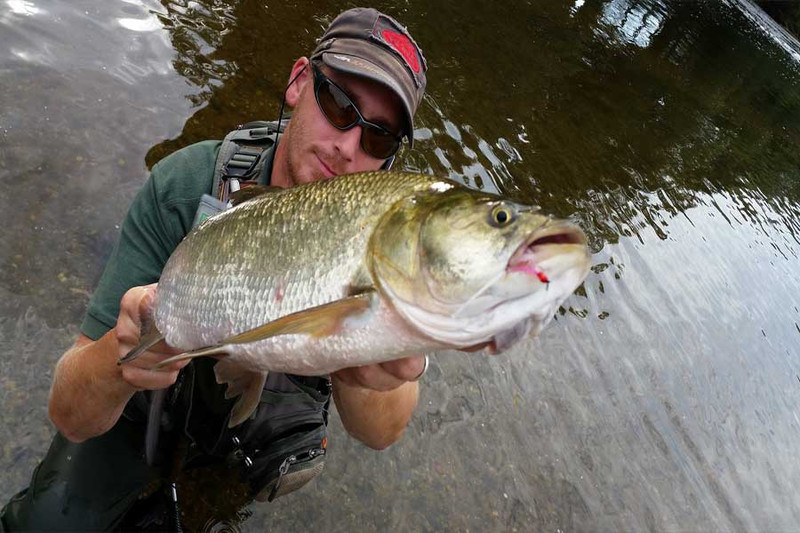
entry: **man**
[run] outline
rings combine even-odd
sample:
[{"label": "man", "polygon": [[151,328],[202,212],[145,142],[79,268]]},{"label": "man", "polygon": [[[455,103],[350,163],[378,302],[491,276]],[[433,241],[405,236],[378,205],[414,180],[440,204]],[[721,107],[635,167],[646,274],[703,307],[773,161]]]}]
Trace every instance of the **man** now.
[{"label": "man", "polygon": [[[141,323],[151,309],[160,272],[170,254],[190,229],[202,194],[216,195],[214,169],[221,143],[210,141],[187,147],[157,164],[127,214],[119,240],[90,304],[79,338],[57,363],[51,391],[50,415],[59,431],[44,461],[36,470],[30,488],[13,498],[1,515],[5,529],[106,529],[134,524],[129,516],[148,485],[168,477],[176,442],[188,441],[189,451],[181,464],[205,464],[245,455],[253,474],[247,479],[254,495],[271,487],[270,498],[277,493],[287,462],[289,443],[267,453],[273,441],[313,442],[324,455],[324,433],[330,389],[346,430],[371,448],[382,449],[399,439],[417,403],[418,380],[428,362],[420,355],[388,363],[341,370],[328,377],[308,379],[271,374],[262,399],[286,394],[304,403],[289,414],[311,413],[322,426],[311,432],[308,419],[280,428],[267,399],[240,432],[228,432],[225,422],[231,405],[210,377],[213,360],[174,364],[161,373],[149,370],[154,364],[177,352],[161,343],[131,363],[119,366],[116,361],[139,343]],[[260,155],[259,182],[280,187],[290,187],[343,174],[384,168],[394,155],[403,136],[413,142],[413,116],[424,93],[426,64],[419,48],[400,23],[372,9],[352,9],[340,15],[326,31],[310,58],[302,57],[294,63],[284,101],[295,109],[283,136]],[[142,459],[148,392],[169,387],[171,392],[158,464],[150,466]]]}]

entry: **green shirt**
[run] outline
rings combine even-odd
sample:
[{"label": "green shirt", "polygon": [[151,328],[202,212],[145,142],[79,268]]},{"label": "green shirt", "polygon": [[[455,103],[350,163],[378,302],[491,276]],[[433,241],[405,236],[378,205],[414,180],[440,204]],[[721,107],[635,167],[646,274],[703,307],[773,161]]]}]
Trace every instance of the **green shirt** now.
[{"label": "green shirt", "polygon": [[[170,255],[190,230],[202,195],[212,193],[215,163],[223,141],[205,141],[184,148],[167,157],[154,166],[147,181],[135,198],[124,220],[119,238],[91,300],[81,327],[82,333],[95,341],[116,325],[121,298],[129,288],[157,282]],[[271,171],[271,147],[265,150],[259,180],[260,184],[268,184]]]},{"label": "green shirt", "polygon": [[120,236],[92,298],[81,328],[82,333],[95,341],[116,325],[122,296],[132,287],[157,282],[168,258],[190,229],[202,194],[211,194],[214,166],[221,141],[204,141],[185,148],[172,154],[154,166],[148,179],[135,198],[123,222]]}]

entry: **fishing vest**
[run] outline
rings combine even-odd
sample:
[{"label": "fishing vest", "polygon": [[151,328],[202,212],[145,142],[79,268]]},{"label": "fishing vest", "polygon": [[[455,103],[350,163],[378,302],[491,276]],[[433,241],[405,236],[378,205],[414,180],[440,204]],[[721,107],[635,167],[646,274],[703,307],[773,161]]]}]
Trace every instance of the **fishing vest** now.
[{"label": "fishing vest", "polygon": [[[231,193],[260,183],[269,184],[271,171],[273,150],[278,129],[276,121],[255,121],[240,126],[226,135],[220,147],[215,163],[211,195],[203,194],[194,219],[193,227],[199,225],[207,218],[225,210],[229,207]],[[285,124],[282,123],[280,132],[283,132]]]},{"label": "fishing vest", "polygon": [[[235,428],[227,427],[234,400],[224,398],[224,388],[216,383],[213,371],[214,359],[200,358],[182,372],[171,397],[172,413],[181,413],[172,423],[182,425],[182,431],[191,444],[184,460],[184,468],[203,465],[215,460],[222,460],[241,469],[242,479],[249,484],[252,497],[259,501],[269,501],[300,488],[323,470],[327,443],[326,432],[331,391],[329,376],[312,377],[297,376],[274,372],[269,372],[257,409],[249,419]],[[215,163],[212,195],[203,195],[195,220],[195,225],[228,207],[231,193],[261,182],[268,184],[278,123],[258,121],[243,125],[226,135],[222,143]]]},{"label": "fishing vest", "polygon": [[[224,399],[224,390],[216,384],[213,374],[214,361],[202,358],[187,367],[179,377],[183,381],[176,401],[184,407],[177,411],[185,413],[183,432],[193,444],[185,462],[186,467],[205,461],[210,457],[223,457],[229,462],[238,463],[255,499],[261,501],[268,501],[298,489],[323,470],[327,443],[326,432],[331,391],[329,376],[307,377],[270,372],[258,408],[251,418],[236,428],[226,428],[234,400]],[[229,207],[232,193],[260,183],[269,184],[272,167],[272,157],[278,130],[277,122],[256,121],[245,124],[227,134],[221,144],[215,164],[212,195],[203,195],[194,221],[195,225]],[[389,169],[394,161],[394,156],[385,162],[382,168]]]}]

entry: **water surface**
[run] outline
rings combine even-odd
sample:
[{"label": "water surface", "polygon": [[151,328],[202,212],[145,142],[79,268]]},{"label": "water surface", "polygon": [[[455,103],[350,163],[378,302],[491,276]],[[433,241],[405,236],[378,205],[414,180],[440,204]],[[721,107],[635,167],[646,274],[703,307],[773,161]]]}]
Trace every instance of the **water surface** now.
[{"label": "water surface", "polygon": [[[402,441],[386,452],[372,452],[347,436],[334,416],[327,472],[309,487],[281,501],[247,507],[241,529],[541,530],[710,530],[739,531],[796,530],[800,521],[798,442],[800,387],[800,260],[800,47],[751,4],[632,0],[491,3],[467,1],[430,4],[413,0],[375,4],[408,25],[429,59],[429,91],[418,116],[415,151],[403,152],[397,167],[446,176],[542,205],[545,210],[580,221],[591,239],[593,269],[583,287],[569,299],[542,337],[498,357],[449,353],[435,358],[423,385],[420,404]],[[242,122],[275,118],[291,62],[314,47],[314,39],[347,3],[226,1],[127,1],[105,2],[4,0],[0,5],[0,197],[0,266],[0,378],[2,382],[3,500],[24,486],[54,433],[45,409],[53,363],[72,341],[127,206],[153,163],[183,145],[220,136]],[[187,520],[220,526],[223,510],[206,509]]]}]

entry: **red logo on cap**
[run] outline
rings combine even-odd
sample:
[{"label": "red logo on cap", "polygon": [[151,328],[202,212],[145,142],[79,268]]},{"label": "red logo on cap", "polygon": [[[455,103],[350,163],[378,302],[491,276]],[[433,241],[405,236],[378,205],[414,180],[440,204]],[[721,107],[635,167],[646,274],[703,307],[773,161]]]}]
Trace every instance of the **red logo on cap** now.
[{"label": "red logo on cap", "polygon": [[381,32],[381,35],[386,42],[402,56],[415,73],[420,73],[420,64],[416,52],[416,47],[407,35],[386,29]]}]

